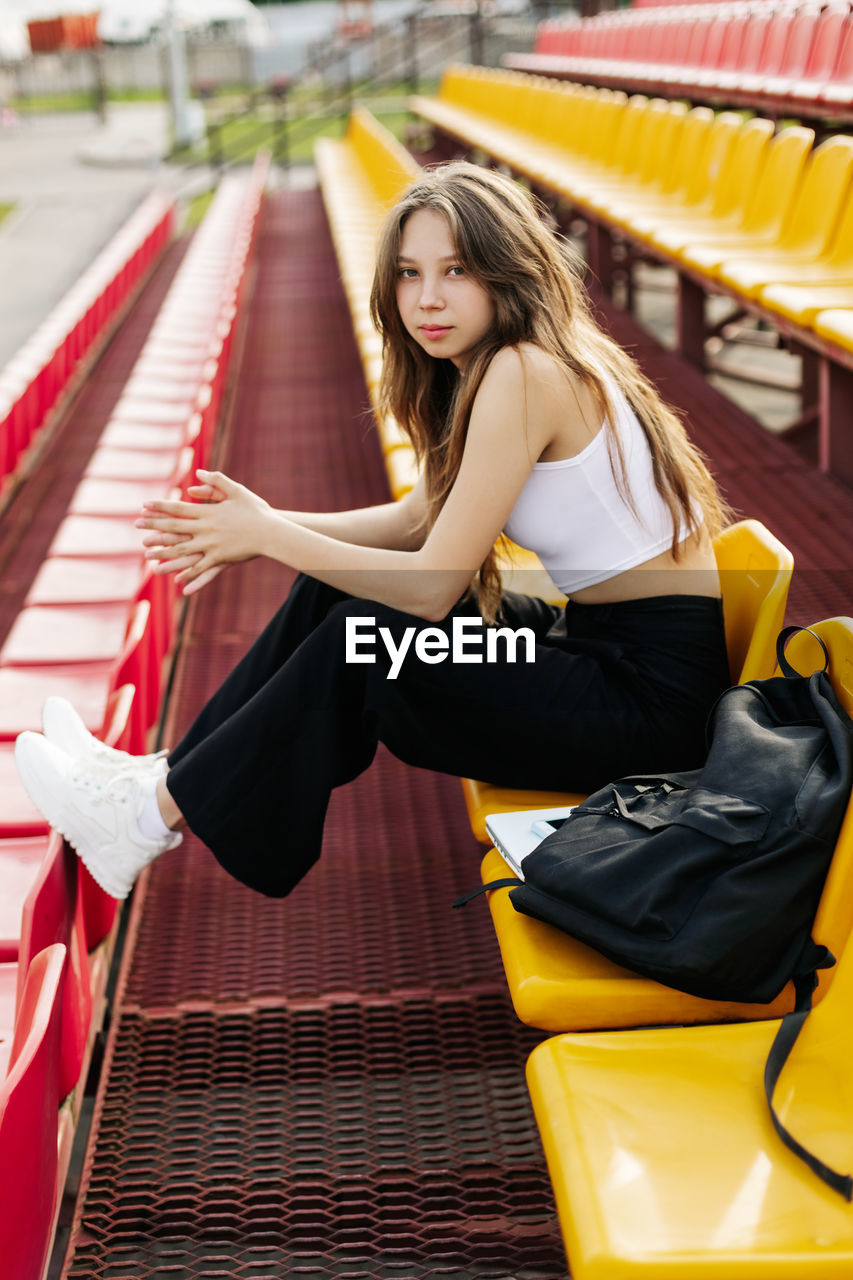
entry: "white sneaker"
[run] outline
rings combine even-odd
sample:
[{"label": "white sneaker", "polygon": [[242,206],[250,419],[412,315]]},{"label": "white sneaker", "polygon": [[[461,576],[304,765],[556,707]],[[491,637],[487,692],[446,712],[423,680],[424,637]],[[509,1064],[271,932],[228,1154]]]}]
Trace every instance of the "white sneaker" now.
[{"label": "white sneaker", "polygon": [[28,730],[17,737],[14,754],[18,772],[31,799],[53,828],[65,837],[74,848],[97,883],[115,899],[125,899],[142,870],[158,856],[180,844],[183,835],[178,831],[154,840],[141,834],[138,821],[144,802],[142,780],[138,774],[128,773],[107,776],[97,767],[74,760],[40,734]]},{"label": "white sneaker", "polygon": [[158,774],[167,772],[166,751],[143,755],[135,755],[106,745],[91,733],[71,703],[63,697],[51,695],[44,702],[42,712],[42,725],[44,736],[74,760],[97,765],[107,773],[130,772],[145,774]]}]

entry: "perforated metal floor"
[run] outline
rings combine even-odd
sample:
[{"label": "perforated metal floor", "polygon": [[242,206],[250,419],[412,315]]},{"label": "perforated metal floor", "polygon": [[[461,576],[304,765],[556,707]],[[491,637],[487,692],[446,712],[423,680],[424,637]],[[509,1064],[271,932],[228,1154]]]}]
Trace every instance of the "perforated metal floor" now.
[{"label": "perforated metal floor", "polygon": [[232,1276],[499,1277],[563,1275],[562,1250],[542,1219],[549,1192],[536,1136],[522,1118],[526,1107],[520,1064],[527,1045],[501,1000],[458,997],[444,1001],[336,1002],[314,1006],[189,1013],[173,1018],[124,1014],[100,1128],[100,1154],[87,1191],[86,1239],[79,1242],[71,1276]]},{"label": "perforated metal floor", "polygon": [[[320,863],[286,901],[266,900],[232,881],[193,837],[155,866],[135,904],[65,1275],[70,1280],[192,1279],[211,1276],[324,1280],[328,1277],[561,1280],[567,1271],[549,1183],[524,1081],[524,1062],[538,1037],[521,1027],[511,1008],[485,903],[454,913],[453,897],[478,883],[480,850],[469,831],[458,780],[408,769],[382,750],[368,772],[332,797]],[[366,393],[317,193],[281,194],[267,203],[260,239],[258,270],[226,467],[281,508],[348,507],[387,499],[379,448],[360,412]],[[173,741],[265,623],[291,581],[288,572],[265,561],[231,571],[195,599],[175,676],[167,739]]]}]

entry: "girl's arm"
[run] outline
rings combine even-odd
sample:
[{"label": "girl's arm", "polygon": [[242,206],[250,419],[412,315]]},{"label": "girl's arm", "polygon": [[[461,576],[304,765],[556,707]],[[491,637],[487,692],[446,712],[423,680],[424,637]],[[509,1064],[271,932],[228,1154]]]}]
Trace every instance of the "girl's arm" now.
[{"label": "girl's arm", "polygon": [[429,620],[441,620],[461,596],[498,537],[534,462],[554,436],[553,414],[537,412],[537,396],[529,394],[520,355],[507,348],[493,359],[474,402],[464,453],[457,480],[425,541],[411,549],[367,545],[329,535],[311,519],[310,524],[276,511],[255,494],[218,473],[202,473],[202,479],[225,493],[222,501],[205,504],[162,501],[149,504],[140,527],[183,539],[177,545],[149,547],[148,556],[161,562],[164,572],[174,568],[169,562],[193,555],[196,561],[179,572],[177,580],[187,590],[214,566],[264,555],[292,566],[352,595],[384,603]]},{"label": "girl's arm", "polygon": [[426,532],[427,507],[423,482],[421,478],[413,490],[397,501],[346,511],[316,513],[278,510],[277,515],[302,527],[341,541],[361,546],[408,551],[415,550],[423,544]]},{"label": "girl's arm", "polygon": [[[346,511],[317,513],[279,510],[276,514],[304,527],[351,544],[402,550],[414,550],[421,546],[426,534],[427,507],[423,480],[419,479],[413,489],[399,501]],[[168,563],[168,570],[177,574],[198,563],[201,553],[187,553],[188,535],[186,531],[182,533],[151,532],[142,537],[143,545],[150,548],[167,546],[182,549]],[[189,487],[188,494],[197,502],[221,502],[227,494],[211,482]],[[185,586],[185,594],[192,594],[208,584],[226,565],[220,561],[201,573]],[[148,527],[142,519],[136,523],[141,527]],[[212,482],[213,473],[205,473]]]}]

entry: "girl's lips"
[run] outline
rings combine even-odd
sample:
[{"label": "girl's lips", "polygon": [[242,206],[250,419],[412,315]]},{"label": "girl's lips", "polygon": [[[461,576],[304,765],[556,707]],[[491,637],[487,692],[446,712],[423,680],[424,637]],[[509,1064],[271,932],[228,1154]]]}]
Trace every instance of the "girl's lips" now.
[{"label": "girl's lips", "polygon": [[421,331],[427,338],[435,338],[443,335],[450,331],[451,326],[422,326]]}]

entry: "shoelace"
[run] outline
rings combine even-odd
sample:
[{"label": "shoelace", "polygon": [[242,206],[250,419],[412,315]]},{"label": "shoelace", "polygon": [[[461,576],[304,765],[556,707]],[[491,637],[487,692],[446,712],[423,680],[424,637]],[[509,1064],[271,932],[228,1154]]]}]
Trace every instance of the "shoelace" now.
[{"label": "shoelace", "polygon": [[69,775],[69,782],[75,787],[88,794],[94,803],[121,803],[126,799],[136,780],[131,774],[123,773],[115,774],[109,778],[98,776],[82,770],[72,770]]},{"label": "shoelace", "polygon": [[153,765],[156,761],[168,756],[168,749],[163,749],[155,753],[151,753],[141,756],[134,756],[127,752],[99,743],[94,749],[91,757],[97,763],[103,765],[117,766],[121,764],[131,768],[143,762]]}]

